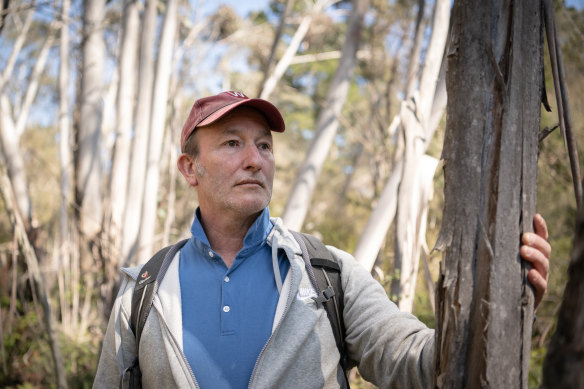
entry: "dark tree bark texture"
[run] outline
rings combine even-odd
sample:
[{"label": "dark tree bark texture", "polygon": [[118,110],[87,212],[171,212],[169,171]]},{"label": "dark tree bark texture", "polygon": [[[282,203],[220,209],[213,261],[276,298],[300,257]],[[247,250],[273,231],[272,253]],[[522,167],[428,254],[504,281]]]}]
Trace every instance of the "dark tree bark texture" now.
[{"label": "dark tree bark texture", "polygon": [[536,182],[542,75],[542,37],[540,1],[454,1],[452,12],[452,32],[449,45],[447,83],[448,98],[446,131],[443,151],[445,183],[444,188],[445,201],[441,233],[436,247],[445,253],[437,287],[435,387],[446,388],[527,388],[533,308],[533,294],[526,277],[526,268],[519,255],[520,237],[523,232],[531,230],[536,200]]},{"label": "dark tree bark texture", "polygon": [[558,317],[556,330],[547,351],[543,371],[543,388],[571,388],[584,388],[584,250],[584,212],[580,212],[578,218],[571,261],[568,270],[569,279],[565,289]]}]

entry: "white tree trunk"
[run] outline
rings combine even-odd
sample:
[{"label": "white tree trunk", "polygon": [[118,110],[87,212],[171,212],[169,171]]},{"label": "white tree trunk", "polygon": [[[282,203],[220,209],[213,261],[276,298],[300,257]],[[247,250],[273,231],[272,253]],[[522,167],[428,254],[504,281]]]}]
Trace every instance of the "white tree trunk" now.
[{"label": "white tree trunk", "polygon": [[[446,1],[442,0],[437,2],[434,14],[434,26],[432,32],[432,36],[420,84],[420,93],[405,92],[414,98],[402,103],[399,114],[400,118],[399,122],[404,134],[411,134],[407,138],[403,156],[399,156],[395,158],[400,164],[395,163],[394,168],[380,198],[372,212],[366,228],[360,238],[355,251],[355,257],[371,271],[388,230],[395,216],[396,202],[403,208],[402,215],[408,214],[405,210],[411,208],[406,193],[411,193],[412,189],[405,189],[421,180],[415,175],[418,170],[415,166],[426,151],[442,115],[446,104],[445,94],[444,73],[440,74],[440,68],[436,69],[435,55],[442,59],[445,47],[446,35],[449,22],[449,9]],[[395,258],[396,274],[408,273],[413,268],[417,268],[417,259],[405,265],[401,255]],[[422,210],[410,214],[413,219],[404,219],[396,224],[396,234],[404,235],[407,223],[417,225],[417,216]],[[392,295],[400,296],[399,280],[392,290]],[[405,243],[398,237],[396,241],[396,249],[402,247]],[[424,117],[432,117],[424,121],[428,125],[422,128],[419,119]],[[419,258],[419,249],[408,248],[409,252],[417,253],[415,258]],[[430,105],[427,113],[420,111],[421,107],[426,107]],[[418,244],[419,239],[411,239],[411,244]],[[443,35],[441,39],[435,38],[434,35]],[[420,102],[426,99],[431,104]],[[407,150],[410,150],[409,157],[406,157]],[[416,149],[413,142],[418,142]],[[446,31],[442,28],[446,24]],[[410,60],[417,61],[416,57]]]},{"label": "white tree trunk", "polygon": [[[128,186],[129,167],[131,147],[131,140],[136,89],[136,69],[138,49],[138,38],[140,23],[139,17],[138,4],[136,0],[125,0],[123,10],[122,40],[119,63],[119,83],[117,99],[117,116],[116,135],[110,184],[110,194],[111,214],[109,239],[114,239],[113,246],[119,249],[121,242],[122,223],[126,201],[126,197]],[[117,258],[121,262],[119,254]]]},{"label": "white tree trunk", "polygon": [[377,201],[377,204],[370,216],[356,246],[354,253],[354,257],[367,269],[372,272],[378,253],[382,246],[388,230],[395,216],[397,205],[397,194],[403,168],[403,164],[400,159],[393,167],[391,174],[380,196]]},{"label": "white tree trunk", "polygon": [[433,194],[433,178],[439,160],[424,154],[418,161],[414,175],[418,180],[411,189],[408,213],[407,224],[401,228],[403,235],[397,236],[403,250],[402,257],[412,259],[403,261],[401,266],[399,284],[400,285],[398,298],[400,310],[406,312],[412,312],[413,306],[413,302],[418,272],[421,248],[425,241],[426,226],[427,222],[428,203]]},{"label": "white tree trunk", "polygon": [[60,57],[58,87],[59,97],[59,155],[61,178],[61,200],[59,217],[60,237],[60,261],[59,268],[61,269],[69,263],[69,243],[70,239],[69,228],[69,215],[68,210],[72,199],[71,192],[72,166],[72,149],[71,126],[69,115],[68,89],[69,83],[69,66],[68,62],[69,58],[69,20],[70,0],[63,0],[62,5],[61,16],[62,22],[60,32]]},{"label": "white tree trunk", "polygon": [[350,17],[346,38],[342,51],[342,55],[327,94],[326,100],[317,120],[316,133],[303,163],[300,168],[283,213],[282,218],[288,227],[298,231],[302,226],[321,170],[339,126],[338,118],[341,114],[341,110],[346,100],[356,60],[356,54],[360,42],[364,15],[369,8],[369,0],[352,0],[353,10]]},{"label": "white tree trunk", "polygon": [[436,128],[428,126],[434,104],[434,98],[439,81],[439,76],[442,62],[446,46],[450,21],[450,7],[451,1],[447,0],[436,0],[433,20],[431,37],[425,58],[423,71],[421,77],[419,90],[420,98],[416,112],[418,116],[422,115],[420,119],[425,135],[424,142],[429,143]]},{"label": "white tree trunk", "polygon": [[424,35],[424,18],[425,0],[418,0],[418,6],[414,36],[410,58],[408,66],[406,85],[406,98],[412,97],[412,93],[417,89],[419,66],[419,60],[422,48],[422,44]]},{"label": "white tree trunk", "polygon": [[330,3],[335,3],[330,0],[318,0],[303,18],[282,58],[278,62],[273,72],[264,83],[259,98],[268,100],[276,86],[277,83],[281,78],[286,70],[289,66],[292,59],[297,51],[309,28],[315,14],[322,11],[322,9]]},{"label": "white tree trunk", "polygon": [[[398,195],[398,202],[394,265],[394,275],[399,268],[398,277],[392,281],[391,295],[397,296],[399,308],[407,312],[411,312],[420,253],[421,239],[424,239],[426,222],[420,223],[419,218],[426,215],[429,196],[422,202],[423,198],[418,198],[424,193],[415,193],[423,190],[420,181],[426,181],[420,174],[430,174],[432,178],[436,166],[429,173],[421,168],[422,158],[436,129],[428,127],[432,111],[436,88],[440,84],[438,77],[446,45],[447,35],[450,18],[450,0],[437,0],[435,5],[432,32],[421,78],[419,98],[415,100],[415,115],[408,113],[408,119],[402,121],[405,141],[403,174]],[[402,298],[406,299],[403,303]]]},{"label": "white tree trunk", "polygon": [[23,46],[29,30],[35,10],[33,6],[26,14],[24,22],[22,23],[22,27],[18,34],[8,60],[5,65],[4,69],[0,77],[0,92],[2,92],[6,83],[11,76],[19,53]]},{"label": "white tree trunk", "polygon": [[17,135],[14,121],[12,118],[10,103],[5,95],[0,95],[0,143],[6,162],[7,172],[15,193],[16,205],[25,222],[27,228],[30,228],[31,216],[31,208],[30,197],[27,184],[26,173],[24,169],[24,162],[20,152],[19,139]]},{"label": "white tree trunk", "polygon": [[105,0],[85,0],[84,4],[83,27],[84,41],[82,49],[82,62],[78,145],[76,188],[80,205],[80,229],[87,239],[93,239],[101,229],[102,209],[102,188],[100,155],[101,147],[101,124],[103,109],[102,95],[103,91],[103,75],[105,50],[102,26],[105,12]]},{"label": "white tree trunk", "polygon": [[177,25],[177,14],[178,0],[168,0],[166,4],[166,10],[160,43],[154,88],[151,120],[147,160],[146,180],[145,185],[141,228],[138,240],[138,251],[137,260],[146,261],[152,252],[156,224],[157,204],[160,170],[159,166],[163,141],[168,103],[169,85]]},{"label": "white tree trunk", "polygon": [[135,115],[134,136],[132,142],[132,148],[126,204],[124,215],[122,242],[122,257],[125,265],[129,264],[134,258],[140,228],[146,166],[146,156],[148,144],[148,133],[150,124],[153,81],[154,77],[153,58],[157,13],[155,0],[147,0],[143,16],[140,51],[140,57],[137,101]]},{"label": "white tree trunk", "polygon": [[24,99],[20,107],[16,120],[16,133],[19,139],[20,138],[25,129],[26,123],[28,119],[30,108],[37,95],[40,77],[44,71],[48,55],[55,38],[55,30],[52,24],[49,33],[41,49],[31,75],[27,88]]},{"label": "white tree trunk", "polygon": [[[20,213],[23,217],[27,228],[31,226],[32,210],[23,159],[19,147],[21,135],[24,131],[30,108],[38,92],[39,79],[44,70],[50,48],[54,41],[55,33],[52,25],[50,32],[42,46],[36,63],[32,71],[28,85],[20,106],[13,109],[8,98],[5,94],[0,94],[0,144],[4,153],[8,174],[17,196],[17,206]],[[1,78],[6,81],[11,75],[16,57],[22,45],[25,33],[29,30],[26,24],[18,38],[6,68]],[[29,23],[29,14],[25,23]]]}]

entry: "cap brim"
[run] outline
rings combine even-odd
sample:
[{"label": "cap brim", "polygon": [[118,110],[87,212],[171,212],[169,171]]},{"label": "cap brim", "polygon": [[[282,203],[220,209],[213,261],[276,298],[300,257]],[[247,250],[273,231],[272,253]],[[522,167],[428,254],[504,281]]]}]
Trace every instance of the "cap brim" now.
[{"label": "cap brim", "polygon": [[203,127],[214,123],[237,107],[242,106],[247,106],[255,108],[264,115],[272,131],[279,132],[284,132],[285,128],[285,123],[278,109],[268,101],[260,99],[248,99],[222,107],[213,113],[199,123],[198,123],[196,127]]}]

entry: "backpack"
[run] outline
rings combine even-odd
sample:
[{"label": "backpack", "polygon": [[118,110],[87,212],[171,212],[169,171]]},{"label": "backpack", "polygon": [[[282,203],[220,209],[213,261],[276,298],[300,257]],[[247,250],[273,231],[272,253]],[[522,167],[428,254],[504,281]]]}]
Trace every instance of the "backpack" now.
[{"label": "backpack", "polygon": [[[345,341],[345,329],[343,317],[344,297],[341,281],[339,265],[323,243],[317,238],[312,235],[291,231],[294,237],[300,246],[308,275],[317,295],[314,299],[317,305],[323,305],[327,313],[341,358],[340,364],[345,374],[346,387],[349,388],[349,382],[345,372],[352,367],[351,363],[347,355]],[[128,376],[129,388],[141,388],[141,374],[138,357],[138,350],[142,331],[153,303],[153,299],[171,262],[177,253],[189,239],[184,239],[159,251],[143,266],[137,279],[132,296],[130,326],[135,335],[136,341],[136,357],[132,365],[125,370],[120,378],[120,388],[124,388],[124,382]]]}]

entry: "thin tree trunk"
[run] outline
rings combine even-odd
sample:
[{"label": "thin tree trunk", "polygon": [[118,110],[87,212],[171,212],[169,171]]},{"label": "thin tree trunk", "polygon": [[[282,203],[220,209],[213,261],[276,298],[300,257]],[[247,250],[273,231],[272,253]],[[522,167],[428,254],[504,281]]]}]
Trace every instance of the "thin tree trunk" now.
[{"label": "thin tree trunk", "polygon": [[20,246],[21,246],[28,270],[31,276],[31,284],[36,285],[35,289],[42,307],[44,321],[52,354],[56,377],[59,388],[67,388],[67,383],[63,361],[57,336],[54,326],[50,303],[42,274],[41,274],[37,257],[33,248],[28,238],[23,220],[17,208],[14,207],[15,194],[11,186],[10,181],[4,168],[0,166],[0,194],[4,202],[6,212],[15,231]]},{"label": "thin tree trunk", "polygon": [[353,9],[348,22],[348,29],[342,51],[343,53],[330,85],[325,102],[317,120],[316,132],[305,159],[300,168],[283,213],[282,218],[288,227],[295,230],[299,230],[304,222],[316,183],[335,136],[339,127],[338,117],[341,116],[341,111],[347,97],[356,59],[357,50],[361,40],[364,15],[369,7],[369,0],[352,0]]},{"label": "thin tree trunk", "polygon": [[417,89],[419,65],[420,61],[419,61],[422,45],[422,41],[424,36],[423,29],[423,21],[425,5],[425,0],[418,0],[418,5],[415,29],[413,43],[410,58],[408,63],[408,67],[406,83],[406,99],[411,98],[415,90]]},{"label": "thin tree trunk", "polygon": [[[412,312],[420,258],[420,252],[425,240],[428,204],[433,194],[433,178],[439,160],[424,154],[418,160],[413,170],[403,173],[413,175],[417,180],[412,186],[408,198],[408,219],[404,228],[400,229],[401,235],[396,235],[396,247],[400,246],[402,259],[398,282],[392,282],[392,288],[397,283],[397,288],[391,290],[391,295],[397,297],[399,309],[404,312]],[[398,208],[404,205],[398,202]],[[398,242],[401,236],[403,240]],[[402,202],[402,197],[398,200]]]},{"label": "thin tree trunk", "polygon": [[30,227],[32,212],[24,162],[19,145],[19,139],[16,133],[15,123],[12,118],[10,103],[8,99],[5,95],[0,95],[0,144],[10,179],[16,195],[16,205],[21,215],[23,215],[25,225],[27,229]]},{"label": "thin tree trunk", "polygon": [[25,19],[21,29],[14,43],[12,51],[3,71],[0,77],[0,95],[3,91],[6,83],[10,78],[14,69],[15,64],[19,54],[23,46],[29,30],[35,10],[36,9],[32,8],[26,12]]},{"label": "thin tree trunk", "polygon": [[124,214],[122,241],[122,256],[124,266],[130,264],[135,258],[141,221],[141,215],[144,192],[144,188],[148,142],[148,137],[152,99],[152,93],[154,77],[154,64],[153,59],[157,13],[156,0],[147,0],[143,15],[140,50],[138,87],[139,85],[135,115],[134,136],[132,142],[131,160],[129,171],[130,175],[128,185],[126,204]]},{"label": "thin tree trunk", "polygon": [[303,18],[282,58],[280,59],[273,72],[266,80],[262,86],[262,90],[259,98],[268,100],[276,86],[277,82],[280,80],[298,49],[308,30],[312,21],[313,16],[331,3],[331,0],[316,0],[316,2],[313,6]]},{"label": "thin tree trunk", "polygon": [[283,32],[286,22],[289,10],[294,0],[286,0],[285,3],[284,8],[281,13],[279,23],[275,33],[273,42],[270,51],[268,58],[267,58],[263,74],[263,76],[257,95],[260,96],[262,92],[265,88],[265,84],[271,72],[272,67],[276,53],[277,48]]},{"label": "thin tree trunk", "polygon": [[59,261],[57,270],[61,310],[62,322],[67,328],[70,323],[69,311],[67,301],[65,297],[65,278],[62,276],[69,265],[70,259],[69,207],[71,203],[72,195],[71,189],[72,171],[72,149],[71,126],[69,118],[69,104],[68,99],[69,73],[69,20],[70,0],[63,0],[61,12],[60,51],[59,77],[58,81],[59,103],[59,129],[60,133],[59,146],[59,155],[61,178],[61,198],[59,216],[59,235],[60,239],[59,250]]},{"label": "thin tree trunk", "polygon": [[452,14],[453,30],[451,34],[447,80],[448,98],[446,131],[443,151],[445,184],[444,188],[445,200],[442,226],[437,247],[445,252],[437,288],[435,386],[451,388],[482,387],[527,387],[533,312],[533,294],[526,277],[526,266],[519,256],[520,235],[531,229],[535,209],[536,181],[542,74],[541,3],[535,2],[455,1]]},{"label": "thin tree trunk", "polygon": [[177,16],[178,0],[168,0],[166,4],[166,10],[158,54],[158,58],[154,88],[147,159],[146,180],[144,190],[144,198],[143,202],[140,233],[138,237],[138,253],[137,257],[139,261],[146,261],[152,254],[156,224],[158,197],[158,189],[160,178],[160,162],[167,113],[170,75],[172,71],[171,67],[175,43],[175,35],[177,28]]},{"label": "thin tree trunk", "polygon": [[[450,20],[450,0],[438,0],[435,4],[431,38],[425,58],[424,66],[420,81],[419,92],[414,100],[415,105],[412,112],[406,109],[400,112],[406,115],[401,120],[405,143],[404,148],[404,161],[402,179],[399,187],[395,244],[394,267],[394,272],[397,276],[392,279],[391,295],[397,296],[399,309],[411,313],[418,269],[420,246],[420,237],[425,237],[425,220],[422,224],[419,219],[427,213],[427,203],[430,198],[431,191],[425,191],[425,202],[415,194],[428,185],[421,175],[430,174],[419,166],[436,129],[428,127],[431,112],[436,89],[439,83],[438,78],[446,44],[448,28]],[[429,177],[431,182],[436,167],[434,163]]]},{"label": "thin tree trunk", "polygon": [[[371,270],[389,228],[396,214],[397,207],[401,203],[402,210],[400,222],[396,228],[396,255],[394,259],[394,278],[392,294],[399,298],[401,286],[400,275],[403,271],[402,266],[406,266],[401,252],[406,242],[406,231],[415,232],[418,216],[412,213],[409,218],[405,210],[410,208],[410,197],[413,192],[412,188],[419,180],[413,173],[417,168],[415,166],[425,153],[440,121],[434,119],[442,115],[446,106],[444,77],[444,73],[440,73],[440,68],[436,69],[436,57],[443,59],[447,34],[443,27],[449,28],[449,5],[447,1],[438,1],[434,13],[432,36],[419,86],[421,92],[417,93],[410,89],[404,93],[411,98],[402,102],[399,113],[392,122],[399,126],[406,139],[402,139],[401,146],[397,148],[392,172],[359,240],[355,250],[355,256],[367,269]],[[417,62],[415,55],[417,51],[414,45],[410,61]],[[408,88],[416,87],[416,82],[409,82]],[[424,108],[429,105],[425,100],[430,100],[432,109]],[[402,183],[405,170],[409,176]],[[416,239],[409,241],[409,245],[415,244]],[[430,121],[423,120],[424,117],[432,117]],[[414,72],[411,64],[409,73]],[[411,252],[420,250],[411,248]],[[417,233],[425,235],[424,231]],[[416,262],[412,258],[411,263]]]},{"label": "thin tree trunk", "polygon": [[29,116],[30,108],[38,92],[39,80],[45,68],[50,48],[54,42],[56,29],[54,28],[54,24],[51,24],[47,37],[41,49],[31,75],[27,88],[24,99],[21,105],[20,104],[18,115],[15,120],[16,124],[15,128],[18,140],[20,138],[25,129],[25,126]]},{"label": "thin tree trunk", "polygon": [[116,268],[123,260],[120,254],[122,223],[126,201],[126,197],[128,186],[129,167],[134,106],[136,87],[136,68],[138,49],[138,36],[140,24],[138,5],[137,0],[125,0],[123,10],[122,39],[119,63],[119,83],[117,99],[117,116],[116,135],[110,184],[111,219],[105,221],[109,223],[108,239],[112,240]]},{"label": "thin tree trunk", "polygon": [[79,217],[80,229],[86,239],[93,240],[101,230],[102,210],[102,190],[100,154],[101,148],[101,128],[103,109],[102,95],[103,91],[103,71],[105,50],[102,27],[105,11],[105,0],[84,0],[83,29],[84,40],[82,50],[82,65],[80,93],[80,111],[77,140],[77,162],[76,193],[80,211]]}]

